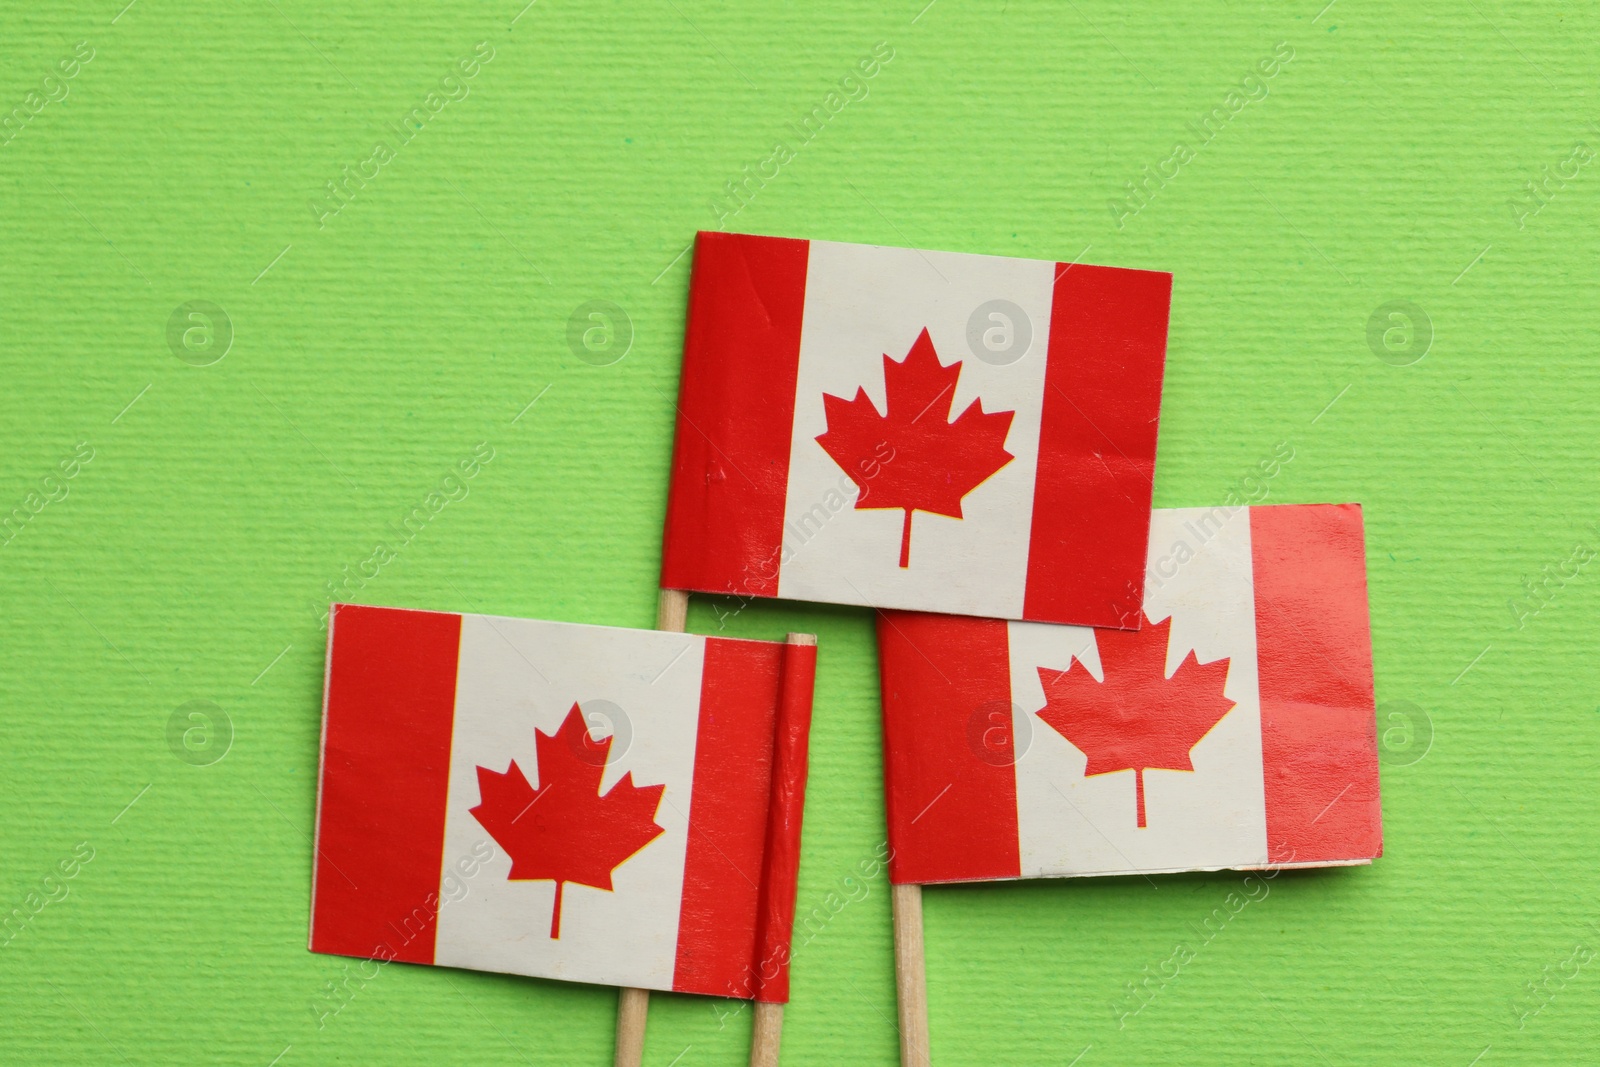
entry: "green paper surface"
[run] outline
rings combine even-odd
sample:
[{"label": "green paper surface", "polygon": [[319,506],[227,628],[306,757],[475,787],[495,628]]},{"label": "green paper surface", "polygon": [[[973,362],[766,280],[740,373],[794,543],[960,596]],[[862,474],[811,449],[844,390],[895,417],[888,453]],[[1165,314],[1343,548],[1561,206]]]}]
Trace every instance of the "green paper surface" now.
[{"label": "green paper surface", "polygon": [[[1576,5],[1207,4],[1143,11],[1101,1],[755,4],[694,1],[366,6],[285,1],[10,3],[0,33],[0,568],[6,761],[0,829],[0,1062],[609,1064],[616,994],[608,989],[395,964],[373,971],[305,950],[326,603],[328,599],[651,626],[692,234],[708,228],[1165,269],[1176,275],[1155,506],[1358,500],[1365,505],[1387,852],[1373,867],[1282,874],[1265,898],[1228,911],[1238,874],[934,888],[925,894],[931,1028],[936,1064],[1567,1063],[1591,1061],[1600,1033],[1596,607],[1596,221],[1595,11]],[[695,597],[691,629],[763,637],[814,629],[821,645],[786,1064],[897,1063],[888,886],[871,861],[884,838],[875,655],[867,611]],[[733,1001],[653,996],[645,1063],[681,1067],[745,1063],[751,1012]],[[445,477],[481,443],[494,457],[466,484]],[[876,46],[893,59],[858,74]]]}]

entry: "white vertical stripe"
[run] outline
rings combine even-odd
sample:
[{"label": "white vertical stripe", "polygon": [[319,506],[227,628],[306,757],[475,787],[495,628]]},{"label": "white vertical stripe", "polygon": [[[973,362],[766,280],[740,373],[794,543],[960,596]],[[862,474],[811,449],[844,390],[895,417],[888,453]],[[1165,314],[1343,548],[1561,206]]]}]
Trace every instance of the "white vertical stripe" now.
[{"label": "white vertical stripe", "polygon": [[624,711],[626,726],[618,725],[601,784],[602,793],[631,771],[635,785],[666,785],[654,819],[666,831],[614,869],[612,892],[566,883],[559,940],[549,938],[554,889],[552,881],[509,881],[510,858],[502,849],[466,883],[466,896],[451,903],[442,889],[435,962],[439,964],[638,988],[670,989],[674,973],[705,644],[704,637],[469,615],[463,617],[444,849],[446,868],[491,838],[468,810],[479,803],[478,765],[503,773],[513,758],[533,787],[539,784],[534,729],[553,735],[575,702],[590,710],[593,701],[609,701]]},{"label": "white vertical stripe", "polygon": [[[786,503],[783,561],[778,584],[780,597],[1007,617],[1022,614],[1055,264],[1041,261],[812,241],[810,246]],[[980,397],[984,412],[1015,411],[1005,447],[1015,458],[964,498],[961,519],[920,512],[913,515],[909,568],[898,567],[904,514],[901,510],[854,510],[858,487],[814,439],[827,430],[824,392],[849,400],[863,387],[882,415],[886,410],[883,355],[902,362],[925,327],[943,365],[962,362],[949,418]],[[1019,306],[1028,319],[1032,341],[1025,355],[1003,367],[980,360],[968,346],[968,323],[981,304],[1000,298]]]},{"label": "white vertical stripe", "polygon": [[1160,509],[1153,513],[1146,592],[1147,625],[1172,617],[1167,669],[1171,673],[1193,648],[1199,662],[1230,658],[1225,694],[1237,704],[1191,751],[1194,772],[1151,770],[1145,772],[1147,827],[1136,827],[1135,775],[1130,771],[1085,777],[1086,756],[1035,714],[1046,703],[1036,668],[1084,670],[1104,681],[1092,629],[1010,622],[1012,685],[1020,738],[1032,731],[1017,768],[1021,870],[1023,876],[1066,876],[1222,868],[1265,864],[1267,852],[1250,533],[1248,509]]}]

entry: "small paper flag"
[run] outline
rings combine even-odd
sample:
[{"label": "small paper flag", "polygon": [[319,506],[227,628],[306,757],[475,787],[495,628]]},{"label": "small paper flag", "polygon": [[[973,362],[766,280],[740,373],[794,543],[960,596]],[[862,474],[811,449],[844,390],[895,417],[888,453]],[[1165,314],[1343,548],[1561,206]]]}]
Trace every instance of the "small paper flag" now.
[{"label": "small paper flag", "polygon": [[785,1001],[815,647],[485,616],[335,604],[330,623],[310,947],[314,951],[650,989]]},{"label": "small paper flag", "polygon": [[1154,512],[1142,630],[1108,630],[897,612],[879,614],[891,879],[903,883],[1366,863],[1383,850],[1361,512],[1358,505],[1287,506],[1164,510]]},{"label": "small paper flag", "polygon": [[663,588],[1095,625],[1136,626],[1148,528],[1171,283],[1170,274],[1087,265],[717,233],[701,233],[693,267],[662,573]]}]

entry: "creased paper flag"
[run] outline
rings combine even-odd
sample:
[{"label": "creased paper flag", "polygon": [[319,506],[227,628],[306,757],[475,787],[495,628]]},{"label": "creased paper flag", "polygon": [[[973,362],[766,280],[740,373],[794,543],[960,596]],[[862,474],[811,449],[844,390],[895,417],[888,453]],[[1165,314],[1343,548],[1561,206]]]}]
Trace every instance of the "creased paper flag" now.
[{"label": "creased paper flag", "polygon": [[310,946],[314,951],[622,986],[785,1001],[816,648],[685,634],[340,604],[330,617]]},{"label": "creased paper flag", "polygon": [[1111,630],[885,611],[878,623],[892,881],[903,883],[1366,863],[1382,853],[1373,684],[1360,505],[1283,506],[1158,510],[1153,515],[1142,630]]},{"label": "creased paper flag", "polygon": [[700,233],[695,247],[662,573],[665,588],[1107,626],[1137,627],[1149,515],[1171,284],[1170,274],[1088,265],[719,233]]}]

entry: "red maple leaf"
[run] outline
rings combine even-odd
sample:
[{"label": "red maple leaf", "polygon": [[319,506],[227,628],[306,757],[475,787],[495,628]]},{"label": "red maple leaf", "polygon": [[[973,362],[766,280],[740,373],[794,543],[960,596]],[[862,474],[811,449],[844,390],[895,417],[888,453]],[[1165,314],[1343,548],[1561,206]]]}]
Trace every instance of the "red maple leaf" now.
[{"label": "red maple leaf", "polygon": [[513,859],[509,880],[555,880],[555,895],[550,937],[559,938],[563,886],[566,881],[612,891],[612,871],[665,831],[653,820],[665,786],[635,786],[629,771],[606,795],[598,792],[612,738],[591,739],[578,705],[574,705],[554,736],[535,729],[539,789],[532,788],[514,760],[504,774],[477,766],[481,802],[469,812]]},{"label": "red maple leaf", "polygon": [[1097,630],[1095,635],[1105,682],[1098,682],[1085,670],[1038,668],[1047,703],[1037,715],[1087,756],[1085,777],[1133,769],[1136,775],[1137,826],[1146,827],[1143,773],[1148,768],[1193,772],[1190,751],[1236,705],[1223,694],[1230,661],[1225,658],[1200,665],[1192,649],[1169,678],[1166,673],[1171,619],[1136,630]]},{"label": "red maple leaf", "polygon": [[[978,398],[951,423],[949,417],[962,361],[942,366],[926,329],[922,330],[905,359],[898,362],[883,354],[887,414],[880,414],[862,387],[851,401],[827,393],[823,396],[828,429],[815,440],[860,488],[856,509],[903,509],[905,513],[899,567],[908,568],[912,513],[919,510],[961,519],[962,498],[1015,458],[1004,449],[1014,411],[985,413]],[[886,461],[878,450],[886,443],[892,450]]]}]

